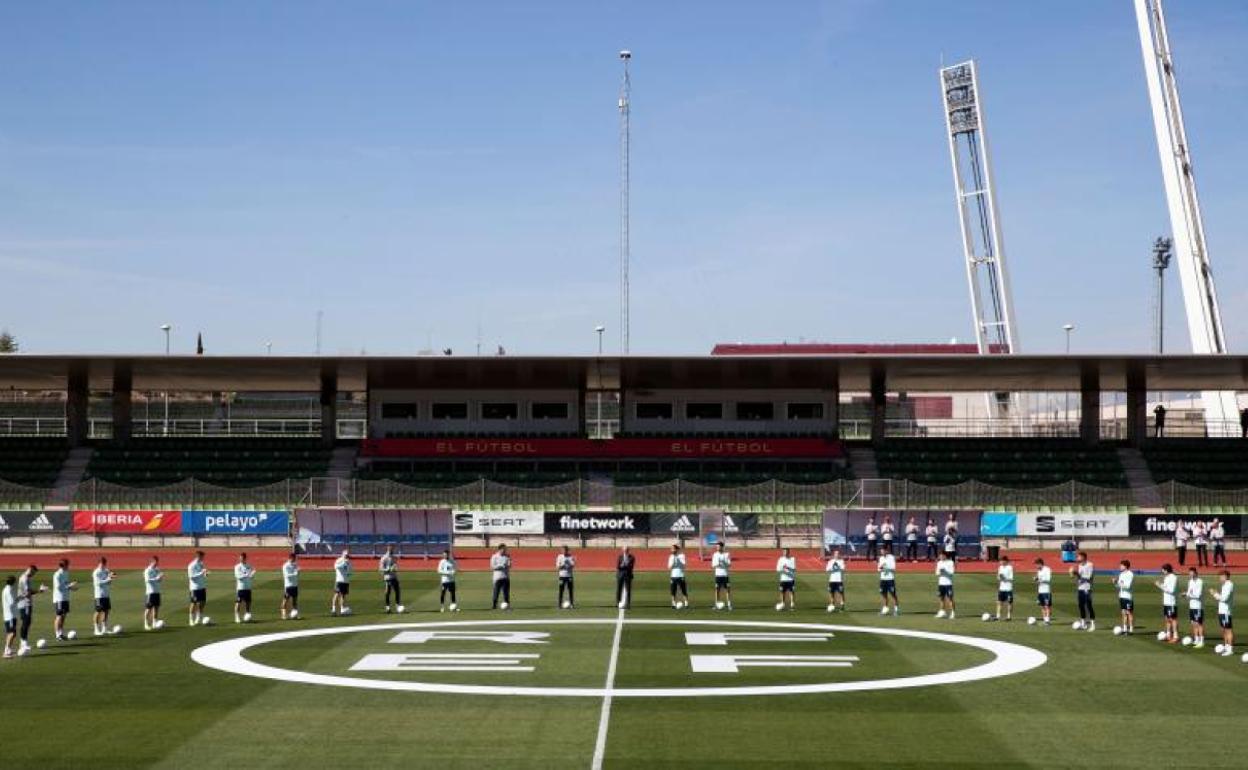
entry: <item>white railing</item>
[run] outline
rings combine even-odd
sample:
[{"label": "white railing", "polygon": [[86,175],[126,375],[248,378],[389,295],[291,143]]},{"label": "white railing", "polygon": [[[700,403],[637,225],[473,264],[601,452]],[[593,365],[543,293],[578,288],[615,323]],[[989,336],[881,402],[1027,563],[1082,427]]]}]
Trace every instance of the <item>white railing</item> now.
[{"label": "white railing", "polygon": [[65,418],[21,418],[5,417],[0,419],[0,435],[17,436],[46,436],[55,437],[67,435]]},{"label": "white railing", "polygon": [[320,436],[321,420],[302,417],[302,419],[168,419],[133,420],[131,430],[133,436],[151,437],[158,436]]}]

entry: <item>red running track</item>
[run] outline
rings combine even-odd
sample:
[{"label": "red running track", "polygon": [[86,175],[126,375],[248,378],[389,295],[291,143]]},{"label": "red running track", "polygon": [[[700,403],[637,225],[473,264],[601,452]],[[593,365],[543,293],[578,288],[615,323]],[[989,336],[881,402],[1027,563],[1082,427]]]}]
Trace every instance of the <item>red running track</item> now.
[{"label": "red running track", "polygon": [[[101,555],[107,556],[111,568],[125,570],[143,568],[154,553],[167,565],[184,566],[194,554],[192,549],[27,549],[13,548],[0,550],[0,571],[20,570],[33,563],[45,571],[55,570],[59,558],[69,558],[73,568],[84,569],[94,565]],[[1099,570],[1115,570],[1120,559],[1128,558],[1136,570],[1155,571],[1166,561],[1178,566],[1175,556],[1171,551],[1092,551],[1089,556]],[[521,571],[553,571],[557,548],[509,548],[513,559],[513,569]],[[733,571],[774,571],[779,549],[734,549],[733,553]],[[604,548],[574,549],[580,571],[614,571],[618,551]],[[492,549],[463,548],[455,551],[461,570],[486,571]],[[639,571],[665,571],[668,549],[633,549]],[[258,569],[278,569],[287,556],[285,549],[247,549],[250,562]],[[1023,570],[1029,569],[1036,556],[1043,557],[1051,567],[1061,567],[1060,556],[1056,549],[1051,551],[1009,551],[1010,558]],[[209,569],[226,569],[234,564],[241,549],[205,549],[205,559]],[[793,549],[803,571],[822,572],[824,561],[818,549]],[[964,559],[959,566],[962,573],[995,573],[996,563]],[[300,559],[305,570],[331,570],[333,559],[306,555]],[[934,570],[933,563],[900,561],[897,570],[904,573],[926,573]],[[709,562],[699,561],[697,549],[687,549],[691,572],[710,572]],[[851,558],[848,564],[849,572],[874,572],[875,563]],[[1234,552],[1229,555],[1232,570],[1248,569],[1248,553]],[[410,572],[426,564],[432,569],[437,560],[408,557],[403,560]],[[372,563],[376,556],[356,555],[356,561]],[[1188,565],[1195,564],[1195,554],[1189,551]]]}]

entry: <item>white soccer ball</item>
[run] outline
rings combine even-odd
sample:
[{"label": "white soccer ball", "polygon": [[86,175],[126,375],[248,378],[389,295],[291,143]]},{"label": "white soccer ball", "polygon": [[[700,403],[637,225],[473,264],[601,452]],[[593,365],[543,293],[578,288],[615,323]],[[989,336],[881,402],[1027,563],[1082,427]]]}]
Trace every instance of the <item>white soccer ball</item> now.
[{"label": "white soccer ball", "polygon": [[405,606],[403,605],[399,605],[396,607],[397,613],[401,614],[405,613]]},{"label": "white soccer ball", "polygon": [[345,605],[342,609],[340,614],[343,616],[347,616],[352,614],[352,611],[350,607],[345,607]]},{"label": "white soccer ball", "polygon": [[775,610],[779,611],[783,610],[784,606],[783,602],[780,602],[775,605]]},{"label": "white soccer ball", "polygon": [[1074,630],[1081,630],[1083,626],[1083,622],[1079,620],[1075,620],[1077,621],[1072,622],[1071,627]]},{"label": "white soccer ball", "polygon": [[243,616],[243,622],[247,623],[252,621],[252,615],[250,612],[246,612]]},{"label": "white soccer ball", "polygon": [[1028,625],[1034,625],[1037,623],[1037,619],[1033,616],[1029,617],[1027,621]]},{"label": "white soccer ball", "polygon": [[290,619],[296,619],[299,617],[299,613],[298,609],[292,609],[289,614]]},{"label": "white soccer ball", "polygon": [[116,635],[122,633],[123,627],[119,624],[113,626],[112,630],[112,634]]},{"label": "white soccer ball", "polygon": [[831,604],[829,604],[826,609],[827,613],[831,613],[835,611],[835,605]]},{"label": "white soccer ball", "polygon": [[154,625],[155,629],[159,630],[164,628],[166,622],[162,619],[157,619]]},{"label": "white soccer ball", "polygon": [[561,605],[563,609],[570,609],[572,606],[571,602],[565,600]]},{"label": "white soccer ball", "polygon": [[71,630],[66,633],[66,638],[71,641],[77,639],[77,634],[76,630]]},{"label": "white soccer ball", "polygon": [[1184,636],[1181,640],[1182,646],[1191,646],[1193,642],[1193,638],[1190,636]]},{"label": "white soccer ball", "polygon": [[724,602],[720,601],[716,601],[715,604],[715,609],[718,610],[723,610],[725,606]]},{"label": "white soccer ball", "polygon": [[200,621],[201,625],[206,626],[211,625],[211,618],[208,616],[202,616]]},{"label": "white soccer ball", "polygon": [[1248,664],[1248,653],[1244,653],[1241,657],[1241,662]]},{"label": "white soccer ball", "polygon": [[992,615],[991,617],[990,613],[984,612],[981,617],[981,620],[986,622],[991,620]]},{"label": "white soccer ball", "polygon": [[505,601],[500,604],[500,608],[503,610],[508,610],[510,606],[511,605],[507,602]]},{"label": "white soccer ball", "polygon": [[1158,641],[1165,641],[1169,638],[1167,632],[1163,631],[1159,631],[1156,637]]},{"label": "white soccer ball", "polygon": [[[1123,635],[1125,629],[1121,626],[1117,625],[1112,628],[1112,632],[1114,636],[1119,636]],[[1164,635],[1160,637],[1164,639]]]},{"label": "white soccer ball", "polygon": [[458,607],[457,603],[452,602],[449,606],[450,611],[458,611]]},{"label": "white soccer ball", "polygon": [[1215,648],[1215,653],[1219,655],[1223,653],[1225,649],[1223,644],[1218,644]]},{"label": "white soccer ball", "polygon": [[47,644],[46,639],[41,638],[37,640],[37,641],[35,646],[40,649],[46,648]]}]

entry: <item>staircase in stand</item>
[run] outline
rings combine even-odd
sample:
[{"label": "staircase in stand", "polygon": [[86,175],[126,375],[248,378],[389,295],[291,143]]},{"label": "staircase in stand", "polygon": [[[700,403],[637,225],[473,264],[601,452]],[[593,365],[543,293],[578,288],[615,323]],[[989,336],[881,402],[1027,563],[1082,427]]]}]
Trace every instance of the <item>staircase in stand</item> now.
[{"label": "staircase in stand", "polygon": [[61,468],[49,494],[47,505],[54,507],[69,506],[73,501],[76,491],[83,480],[94,451],[91,447],[76,447],[71,450]]},{"label": "staircase in stand", "polygon": [[1117,451],[1119,461],[1122,466],[1136,505],[1140,510],[1162,510],[1164,506],[1159,489],[1141,452],[1136,447],[1120,447]]}]

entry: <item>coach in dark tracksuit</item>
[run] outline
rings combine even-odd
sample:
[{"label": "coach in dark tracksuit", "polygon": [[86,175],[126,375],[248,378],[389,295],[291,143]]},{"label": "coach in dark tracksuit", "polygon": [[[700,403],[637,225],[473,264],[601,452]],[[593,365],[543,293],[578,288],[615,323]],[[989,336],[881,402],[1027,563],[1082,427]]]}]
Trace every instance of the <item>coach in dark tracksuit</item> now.
[{"label": "coach in dark tracksuit", "polygon": [[631,607],[632,587],[635,565],[635,558],[631,553],[629,547],[625,545],[617,561],[617,581],[616,598],[617,606],[621,605],[624,609]]}]

